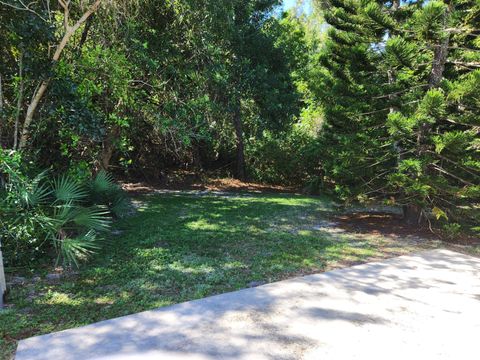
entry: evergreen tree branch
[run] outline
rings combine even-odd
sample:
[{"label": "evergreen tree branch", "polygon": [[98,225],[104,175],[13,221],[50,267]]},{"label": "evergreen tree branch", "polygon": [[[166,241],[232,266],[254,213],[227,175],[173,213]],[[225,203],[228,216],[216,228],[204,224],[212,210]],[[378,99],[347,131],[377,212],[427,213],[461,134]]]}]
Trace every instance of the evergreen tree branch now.
[{"label": "evergreen tree branch", "polygon": [[[389,98],[389,97],[398,95],[409,91],[410,90],[417,88],[423,87],[427,87],[429,85],[427,84],[422,84],[414,86],[413,86],[406,89],[402,90],[396,92],[383,95],[371,98],[376,100],[378,99]],[[386,83],[385,85],[387,85]]]},{"label": "evergreen tree branch", "polygon": [[475,177],[480,177],[480,172],[477,173],[477,170],[461,165],[457,162],[446,157],[433,151],[429,150],[426,152],[429,153],[444,161],[448,162],[464,171]]},{"label": "evergreen tree branch", "polygon": [[466,180],[461,178],[458,176],[451,173],[439,166],[435,164],[428,164],[432,167],[438,171],[453,178],[466,185],[473,186],[475,185],[469,181]]}]

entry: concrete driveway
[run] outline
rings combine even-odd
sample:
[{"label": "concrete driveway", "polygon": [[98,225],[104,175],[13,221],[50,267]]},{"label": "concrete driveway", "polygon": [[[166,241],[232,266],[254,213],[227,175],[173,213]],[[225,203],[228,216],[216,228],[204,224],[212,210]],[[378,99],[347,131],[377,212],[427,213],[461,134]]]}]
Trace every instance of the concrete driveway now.
[{"label": "concrete driveway", "polygon": [[370,360],[457,359],[479,359],[478,338],[480,330],[480,259],[444,250],[436,250],[289,280],[220,295],[106,321],[79,328],[28,339],[19,343],[16,360],[89,359],[103,360],[158,359],[164,360],[181,359],[314,359],[329,360],[366,359]]}]

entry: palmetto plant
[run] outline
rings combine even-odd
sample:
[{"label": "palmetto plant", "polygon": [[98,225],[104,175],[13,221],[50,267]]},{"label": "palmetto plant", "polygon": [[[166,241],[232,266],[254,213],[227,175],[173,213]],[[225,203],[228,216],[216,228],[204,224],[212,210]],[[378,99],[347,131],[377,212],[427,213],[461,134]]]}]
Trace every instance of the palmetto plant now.
[{"label": "palmetto plant", "polygon": [[111,213],[120,216],[121,210],[126,208],[129,203],[127,198],[116,185],[110,175],[102,173],[85,185],[69,176],[61,176],[49,181],[46,171],[31,179],[19,176],[17,172],[7,168],[8,180],[4,186],[0,199],[1,204],[0,217],[1,234],[8,250],[20,259],[20,251],[33,251],[41,251],[49,248],[56,250],[57,262],[61,262],[67,266],[78,265],[79,260],[85,259],[99,248],[100,235],[109,228],[111,221]]},{"label": "palmetto plant", "polygon": [[119,185],[115,181],[112,175],[102,170],[89,182],[87,184],[87,188],[91,204],[92,203],[101,204],[107,207],[108,209],[115,217],[120,218],[124,216],[130,212],[132,207],[129,199]]},{"label": "palmetto plant", "polygon": [[88,193],[82,184],[67,176],[63,176],[53,180],[51,195],[52,220],[53,230],[49,235],[57,250],[58,258],[68,265],[77,264],[77,261],[85,258],[98,248],[97,239],[97,234],[107,230],[110,225],[110,214],[106,207],[98,205],[92,205],[88,206]]}]

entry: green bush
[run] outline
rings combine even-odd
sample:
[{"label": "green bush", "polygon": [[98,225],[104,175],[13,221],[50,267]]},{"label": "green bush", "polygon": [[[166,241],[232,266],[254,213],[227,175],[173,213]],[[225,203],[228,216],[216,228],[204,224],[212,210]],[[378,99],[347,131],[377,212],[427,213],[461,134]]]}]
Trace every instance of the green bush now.
[{"label": "green bush", "polygon": [[285,136],[280,136],[276,137],[266,131],[261,139],[257,139],[249,143],[246,153],[249,172],[254,180],[266,183],[279,184],[298,186],[303,186],[311,179],[319,175],[320,165],[320,160],[317,141],[315,137],[300,129],[296,129]]}]

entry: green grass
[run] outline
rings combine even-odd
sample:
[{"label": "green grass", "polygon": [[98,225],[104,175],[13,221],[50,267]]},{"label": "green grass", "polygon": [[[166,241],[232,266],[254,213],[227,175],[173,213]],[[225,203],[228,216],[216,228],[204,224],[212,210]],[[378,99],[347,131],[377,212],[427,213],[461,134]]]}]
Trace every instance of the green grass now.
[{"label": "green grass", "polygon": [[145,196],[137,200],[142,204],[137,215],[119,222],[114,226],[123,233],[116,236],[112,235],[105,243],[102,252],[98,254],[74,276],[66,277],[54,284],[44,280],[12,288],[8,298],[11,307],[0,313],[0,352],[7,359],[13,352],[17,341],[23,338],[79,326],[132,313],[247,287],[253,281],[270,282],[302,274],[317,272],[378,257],[391,256],[412,250],[415,246],[379,238],[329,234],[315,229],[315,225],[336,209],[328,199],[289,195],[263,195],[226,197],[170,194]]}]

